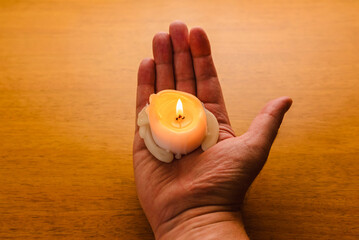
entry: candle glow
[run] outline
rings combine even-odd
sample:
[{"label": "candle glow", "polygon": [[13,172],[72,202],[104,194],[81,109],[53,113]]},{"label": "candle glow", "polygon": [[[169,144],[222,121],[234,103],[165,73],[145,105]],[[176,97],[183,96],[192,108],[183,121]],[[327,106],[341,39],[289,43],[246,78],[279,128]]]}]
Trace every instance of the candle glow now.
[{"label": "candle glow", "polygon": [[139,114],[137,123],[140,128],[139,131],[141,137],[143,138],[148,149],[158,160],[165,162],[172,162],[174,153],[177,158],[181,158],[181,155],[190,153],[197,148],[202,145],[202,149],[205,150],[214,145],[218,139],[219,126],[216,118],[212,113],[205,109],[203,105],[198,98],[191,94],[184,92],[173,90],[164,90],[150,96],[150,104],[146,106]]}]

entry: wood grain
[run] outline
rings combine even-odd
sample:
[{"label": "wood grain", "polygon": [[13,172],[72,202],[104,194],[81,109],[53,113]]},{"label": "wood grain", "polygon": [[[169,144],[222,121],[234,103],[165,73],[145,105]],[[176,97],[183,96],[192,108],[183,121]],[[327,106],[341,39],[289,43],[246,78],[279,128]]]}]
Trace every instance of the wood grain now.
[{"label": "wood grain", "polygon": [[212,43],[213,53],[233,127],[239,135],[246,131],[252,119],[267,100],[283,95],[292,96],[294,103],[284,122],[266,165],[248,193],[244,207],[245,224],[251,239],[359,239],[359,97],[359,1],[226,1],[100,1],[13,1],[0,1],[0,239],[154,239],[151,230],[137,200],[132,167],[132,147],[137,66],[142,58],[151,56],[151,38],[157,31],[167,31],[169,23],[178,18],[193,26],[202,26],[207,31]]}]

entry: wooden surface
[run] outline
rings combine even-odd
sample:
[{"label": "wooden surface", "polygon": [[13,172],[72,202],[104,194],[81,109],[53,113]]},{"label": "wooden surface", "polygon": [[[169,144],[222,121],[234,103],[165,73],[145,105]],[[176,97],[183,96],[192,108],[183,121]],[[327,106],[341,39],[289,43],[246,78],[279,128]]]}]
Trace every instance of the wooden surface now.
[{"label": "wooden surface", "polygon": [[231,120],[237,134],[244,133],[253,118],[266,101],[281,95],[292,96],[294,103],[284,122],[266,165],[248,193],[244,207],[245,225],[252,239],[359,239],[359,49],[359,1],[203,1],[74,1],[18,1],[2,0],[0,7],[0,239],[154,239],[137,200],[132,167],[132,145],[134,125],[134,111],[137,67],[142,58],[151,56],[151,38],[157,31],[166,31],[171,20],[181,19],[191,26],[202,26],[208,32]]}]

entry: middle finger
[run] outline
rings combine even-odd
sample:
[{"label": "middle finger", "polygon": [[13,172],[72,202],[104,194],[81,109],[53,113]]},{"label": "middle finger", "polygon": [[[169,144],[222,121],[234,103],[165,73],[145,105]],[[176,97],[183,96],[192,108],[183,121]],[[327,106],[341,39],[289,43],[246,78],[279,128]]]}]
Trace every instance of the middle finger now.
[{"label": "middle finger", "polygon": [[176,90],[184,91],[196,95],[196,90],[195,77],[193,68],[192,57],[190,51],[188,37],[188,30],[186,25],[182,22],[176,21],[171,24],[169,30],[170,35],[174,53],[173,57],[174,63],[174,70],[176,86]]}]

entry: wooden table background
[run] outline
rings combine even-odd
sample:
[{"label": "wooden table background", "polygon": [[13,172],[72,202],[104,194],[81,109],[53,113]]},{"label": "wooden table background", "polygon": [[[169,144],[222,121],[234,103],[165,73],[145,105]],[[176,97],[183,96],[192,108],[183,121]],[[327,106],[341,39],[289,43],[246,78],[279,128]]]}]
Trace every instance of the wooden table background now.
[{"label": "wooden table background", "polygon": [[295,103],[287,115],[266,165],[248,193],[244,207],[245,225],[252,239],[359,239],[359,231],[359,1],[247,1],[125,1],[44,1],[19,1],[1,0],[0,5],[0,239],[154,239],[137,199],[132,168],[132,148],[137,67],[142,58],[150,56],[152,36],[159,31],[167,31],[170,22],[177,19],[183,20],[190,26],[202,26],[208,33],[232,124],[237,134],[243,133],[265,102],[278,96],[290,95]]}]

